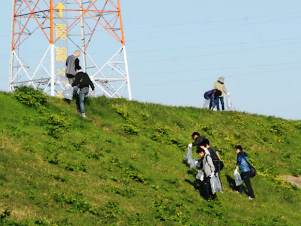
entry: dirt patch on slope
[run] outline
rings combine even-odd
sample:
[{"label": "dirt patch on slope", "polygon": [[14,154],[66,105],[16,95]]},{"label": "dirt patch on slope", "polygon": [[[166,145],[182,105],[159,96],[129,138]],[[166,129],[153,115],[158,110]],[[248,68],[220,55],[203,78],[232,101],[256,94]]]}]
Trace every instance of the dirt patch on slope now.
[{"label": "dirt patch on slope", "polygon": [[301,188],[301,176],[297,176],[285,175],[286,176],[282,176],[282,179],[295,186],[299,188]]}]

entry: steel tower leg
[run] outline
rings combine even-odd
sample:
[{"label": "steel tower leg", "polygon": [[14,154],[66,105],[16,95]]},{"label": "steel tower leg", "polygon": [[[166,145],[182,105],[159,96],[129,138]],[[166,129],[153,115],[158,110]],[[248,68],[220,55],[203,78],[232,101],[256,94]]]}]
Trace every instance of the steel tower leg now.
[{"label": "steel tower leg", "polygon": [[127,57],[126,48],[124,45],[123,47],[124,61],[125,65],[125,69],[127,78],[126,78],[127,80],[126,81],[127,85],[128,93],[129,100],[132,100],[132,94],[130,80],[128,65]]}]

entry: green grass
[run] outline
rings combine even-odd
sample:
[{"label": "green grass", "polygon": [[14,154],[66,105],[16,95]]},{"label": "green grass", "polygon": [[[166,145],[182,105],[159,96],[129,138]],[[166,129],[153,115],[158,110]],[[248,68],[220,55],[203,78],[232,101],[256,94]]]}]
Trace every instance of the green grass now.
[{"label": "green grass", "polygon": [[[301,122],[237,112],[213,112],[187,107],[172,107],[127,101],[122,99],[109,99],[102,97],[89,100],[87,106],[87,120],[82,120],[76,112],[74,103],[68,105],[61,100],[55,98],[43,99],[40,94],[21,90],[14,94],[0,93],[0,225],[78,225],[82,226],[103,225],[229,225],[269,226],[274,225],[301,225],[301,194],[300,190],[280,180],[279,175],[301,175]],[[226,165],[221,176],[225,193],[218,193],[218,202],[205,202],[189,182],[194,180],[194,176],[181,161],[193,130],[199,131],[210,139],[212,143],[221,153]],[[252,180],[257,200],[252,201],[232,191],[227,182],[226,175],[232,176],[236,157],[233,146],[238,143],[246,147],[252,161],[258,171],[258,175]]]}]

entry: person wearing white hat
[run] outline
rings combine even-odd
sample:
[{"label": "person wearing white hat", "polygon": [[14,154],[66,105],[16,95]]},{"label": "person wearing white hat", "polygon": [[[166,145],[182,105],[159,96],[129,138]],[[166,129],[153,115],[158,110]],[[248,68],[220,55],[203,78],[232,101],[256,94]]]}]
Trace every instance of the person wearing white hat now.
[{"label": "person wearing white hat", "polygon": [[[224,81],[225,80],[224,77],[220,76],[214,84],[214,89],[220,90],[222,93],[222,95],[218,97],[219,101],[221,104],[222,110],[225,110],[224,97],[225,96],[229,93],[228,92],[225,86]],[[218,103],[217,108],[219,111],[219,105]]]}]

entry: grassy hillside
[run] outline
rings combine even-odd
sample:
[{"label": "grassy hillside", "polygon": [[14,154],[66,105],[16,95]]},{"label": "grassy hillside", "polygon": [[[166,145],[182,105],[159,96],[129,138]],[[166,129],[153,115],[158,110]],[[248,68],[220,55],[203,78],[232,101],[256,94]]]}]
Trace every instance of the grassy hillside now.
[{"label": "grassy hillside", "polygon": [[[301,225],[301,191],[281,180],[280,175],[301,175],[301,122],[234,112],[211,112],[194,108],[172,107],[134,102],[118,99],[95,98],[89,100],[87,108],[88,120],[81,119],[76,112],[74,103],[68,105],[59,99],[45,97],[37,92],[28,91],[12,94],[0,93],[0,225],[58,225],[62,226],[123,225],[228,225],[234,226],[243,225],[257,226],[272,225]],[[198,130],[209,138],[213,144],[221,153],[226,165],[221,175],[225,193],[218,193],[218,201],[205,202],[191,184],[195,177],[182,162],[183,155],[190,140],[190,135],[193,130]],[[226,175],[232,176],[236,155],[232,147],[238,143],[245,146],[259,174],[252,180],[257,200],[249,201],[246,196],[232,191],[226,179]]]}]

